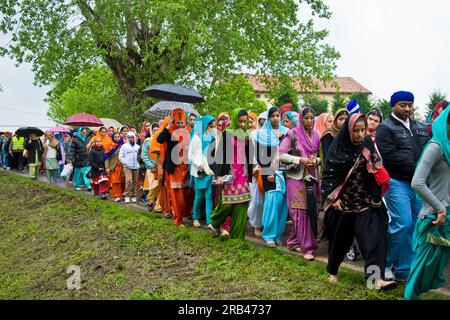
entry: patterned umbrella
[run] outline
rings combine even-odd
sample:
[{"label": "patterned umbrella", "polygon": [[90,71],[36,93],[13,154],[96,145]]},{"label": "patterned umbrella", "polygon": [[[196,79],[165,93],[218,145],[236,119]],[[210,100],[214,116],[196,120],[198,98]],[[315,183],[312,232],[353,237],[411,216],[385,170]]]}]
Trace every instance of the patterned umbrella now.
[{"label": "patterned umbrella", "polygon": [[147,110],[143,115],[151,121],[156,121],[166,118],[172,110],[180,108],[184,110],[187,113],[194,113],[198,117],[201,115],[194,109],[192,104],[172,101],[160,101]]},{"label": "patterned umbrella", "polygon": [[59,125],[57,126],[49,129],[48,132],[53,134],[62,133],[66,133],[70,132],[70,128],[69,130],[68,128],[61,125]]},{"label": "patterned umbrella", "polygon": [[86,113],[79,113],[81,114],[76,114],[69,117],[64,123],[64,124],[73,126],[98,127],[103,126],[103,124],[100,119],[99,119],[94,115]]},{"label": "patterned umbrella", "polygon": [[[99,119],[103,124],[103,126],[107,128],[112,127],[116,129],[116,130],[121,127],[122,127],[122,124],[116,120],[115,119],[107,118],[99,118]],[[98,126],[96,127],[89,127],[90,130],[94,131],[98,130]]]}]

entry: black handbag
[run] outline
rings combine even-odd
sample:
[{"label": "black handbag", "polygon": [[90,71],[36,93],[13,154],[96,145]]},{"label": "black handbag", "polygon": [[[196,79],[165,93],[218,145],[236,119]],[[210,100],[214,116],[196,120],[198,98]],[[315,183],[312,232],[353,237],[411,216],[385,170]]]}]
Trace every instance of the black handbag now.
[{"label": "black handbag", "polygon": [[58,161],[62,161],[62,153],[60,148],[59,145],[56,149],[56,160]]},{"label": "black handbag", "polygon": [[[302,165],[298,164],[292,163],[289,164],[279,161],[279,170],[285,172],[296,172],[300,171]],[[293,156],[300,157],[300,154],[296,147],[297,138],[295,133],[293,133],[291,137],[291,146],[290,150],[288,154]]]}]

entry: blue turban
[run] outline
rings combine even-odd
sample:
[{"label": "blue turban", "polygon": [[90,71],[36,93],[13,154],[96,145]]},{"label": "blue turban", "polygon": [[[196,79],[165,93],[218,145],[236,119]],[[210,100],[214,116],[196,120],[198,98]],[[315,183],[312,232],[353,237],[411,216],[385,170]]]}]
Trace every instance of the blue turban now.
[{"label": "blue turban", "polygon": [[405,101],[408,102],[414,102],[414,96],[411,92],[403,91],[399,91],[395,93],[391,96],[391,98],[390,103],[392,108],[399,102]]},{"label": "blue turban", "polygon": [[360,107],[357,102],[357,100],[353,99],[348,104],[346,108],[349,112],[351,114],[361,113],[360,112]]}]

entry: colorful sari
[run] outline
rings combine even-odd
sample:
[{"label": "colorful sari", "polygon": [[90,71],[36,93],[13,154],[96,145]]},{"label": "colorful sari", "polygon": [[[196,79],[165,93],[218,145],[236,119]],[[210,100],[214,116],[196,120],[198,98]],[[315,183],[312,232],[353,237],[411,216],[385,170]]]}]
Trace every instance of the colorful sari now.
[{"label": "colorful sari", "polygon": [[[404,297],[408,300],[419,300],[421,294],[433,289],[436,289],[442,286],[446,279],[445,271],[450,258],[450,221],[448,213],[450,212],[450,205],[446,209],[447,213],[446,222],[439,227],[431,223],[437,219],[437,214],[427,215],[422,219],[418,219],[415,228],[413,239],[413,247],[416,254],[412,263],[405,289]],[[450,116],[450,108],[446,108],[436,119],[432,124],[433,140],[439,145],[445,160],[450,166],[450,143],[447,123]],[[422,162],[420,158],[417,167]]]},{"label": "colorful sari", "polygon": [[[293,226],[287,240],[288,247],[293,250],[300,250],[305,254],[313,255],[317,245],[316,239],[308,213],[307,192],[304,180],[307,173],[318,179],[317,168],[304,168],[303,175],[299,180],[288,176],[286,180],[287,190],[287,201],[290,217],[293,222]],[[302,109],[299,114],[299,121],[298,126],[290,131],[288,135],[281,144],[279,152],[287,154],[291,151],[293,138],[296,142],[295,147],[299,155],[306,158],[317,157],[320,141],[320,133],[313,128],[310,134],[304,128],[302,118],[305,109]],[[313,189],[317,202],[320,198],[320,190],[318,182]]]},{"label": "colorful sari", "polygon": [[[220,139],[218,149],[221,150],[225,140],[231,140],[226,137],[231,137],[233,155],[224,155],[223,163],[230,166],[231,174],[233,178],[233,182],[222,186],[222,193],[217,206],[211,216],[211,224],[216,230],[224,223],[228,216],[231,216],[231,226],[230,237],[235,238],[244,239],[247,223],[247,216],[248,204],[251,199],[249,188],[249,177],[247,173],[248,165],[249,161],[246,157],[246,148],[248,147],[249,137],[247,126],[242,129],[239,128],[239,113],[242,109],[235,109],[232,114],[230,126],[226,128]],[[226,159],[231,159],[231,164],[226,163]]]}]

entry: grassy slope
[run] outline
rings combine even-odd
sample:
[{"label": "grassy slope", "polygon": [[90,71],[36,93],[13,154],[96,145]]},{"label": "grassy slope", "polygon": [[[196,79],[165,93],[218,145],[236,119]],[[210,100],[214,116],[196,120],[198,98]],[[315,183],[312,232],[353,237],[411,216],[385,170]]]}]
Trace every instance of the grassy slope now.
[{"label": "grassy slope", "polygon": [[[248,242],[214,239],[205,231],[177,227],[157,214],[141,212],[22,178],[2,171],[0,175],[0,299],[332,299],[402,299],[402,288],[388,293],[379,293],[365,288],[363,275],[346,270],[341,270],[341,283],[334,285],[328,283],[324,265],[320,263],[308,263],[296,257],[268,248],[258,248]],[[72,264],[81,266],[81,291],[66,289],[67,267]],[[440,298],[435,295],[427,295],[428,298]]]}]

